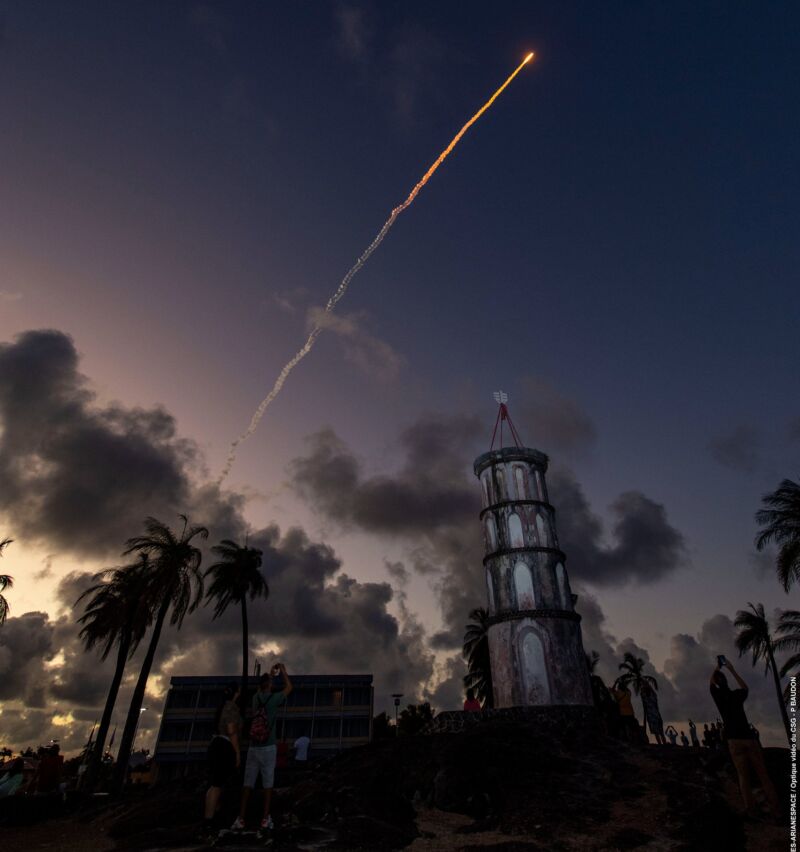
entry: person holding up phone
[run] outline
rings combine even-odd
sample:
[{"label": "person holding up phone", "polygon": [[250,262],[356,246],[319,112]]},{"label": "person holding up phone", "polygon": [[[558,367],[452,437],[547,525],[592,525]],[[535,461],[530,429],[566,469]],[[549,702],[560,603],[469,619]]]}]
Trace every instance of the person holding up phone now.
[{"label": "person holding up phone", "polygon": [[[756,775],[769,804],[770,810],[776,819],[780,818],[780,807],[777,794],[767,769],[760,743],[754,736],[744,710],[744,703],[748,696],[748,687],[729,661],[721,654],[717,659],[717,666],[712,673],[710,683],[710,693],[718,709],[724,725],[724,734],[732,760],[737,772],[740,790],[747,813],[751,817],[758,816],[752,789],[752,775]],[[727,668],[739,687],[731,691],[723,668]]]},{"label": "person holding up phone", "polygon": [[[270,808],[277,754],[276,735],[277,712],[292,690],[291,680],[285,667],[281,662],[272,668],[272,673],[262,675],[259,682],[259,688],[252,698],[252,717],[249,734],[249,745],[245,767],[240,812],[232,827],[233,831],[244,831],[247,809],[251,793],[260,774],[264,793],[264,803],[263,814],[258,834],[262,836],[273,829],[273,821],[270,815]],[[272,691],[277,682],[280,691]]]}]

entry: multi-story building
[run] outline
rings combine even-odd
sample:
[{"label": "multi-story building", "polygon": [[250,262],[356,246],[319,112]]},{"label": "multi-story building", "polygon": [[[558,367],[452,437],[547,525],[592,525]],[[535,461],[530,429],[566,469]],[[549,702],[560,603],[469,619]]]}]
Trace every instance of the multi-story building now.
[{"label": "multi-story building", "polygon": [[[373,705],[372,675],[292,675],[293,691],[279,711],[276,720],[276,735],[278,742],[284,740],[291,745],[299,736],[306,735],[311,739],[311,759],[318,759],[370,741],[372,727]],[[214,720],[224,686],[240,681],[238,676],[181,676],[171,678],[155,750],[155,758],[161,778],[189,774],[202,770],[208,744],[214,733]],[[251,676],[249,686],[251,693],[257,689],[258,679]],[[241,746],[246,750],[246,738]]]}]

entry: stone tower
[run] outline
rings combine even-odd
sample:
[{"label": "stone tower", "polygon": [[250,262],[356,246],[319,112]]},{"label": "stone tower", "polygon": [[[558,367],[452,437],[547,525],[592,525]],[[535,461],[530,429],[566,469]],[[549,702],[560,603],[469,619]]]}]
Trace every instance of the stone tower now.
[{"label": "stone tower", "polygon": [[483,510],[480,516],[484,531],[486,555],[484,561],[490,623],[488,634],[495,707],[593,704],[581,636],[580,617],[575,611],[565,564],[565,555],[559,548],[553,506],[549,503],[545,478],[549,458],[539,451],[520,446],[501,393],[498,421],[501,427],[508,421],[516,446],[489,450],[474,461],[474,471],[481,484]]}]

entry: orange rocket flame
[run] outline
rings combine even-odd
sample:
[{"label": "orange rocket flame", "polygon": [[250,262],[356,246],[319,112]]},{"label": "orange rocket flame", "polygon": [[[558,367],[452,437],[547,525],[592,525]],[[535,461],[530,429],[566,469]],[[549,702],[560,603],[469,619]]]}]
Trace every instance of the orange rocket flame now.
[{"label": "orange rocket flame", "polygon": [[322,318],[313,326],[304,345],[282,369],[270,392],[261,402],[253,415],[246,431],[232,442],[225,466],[217,482],[218,486],[226,478],[235,460],[238,446],[253,434],[268,407],[279,393],[292,370],[311,350],[325,326],[325,315],[332,313],[337,303],[345,294],[352,278],[357,274],[384,238],[402,212],[412,204],[418,194],[467,132],[493,104],[519,73],[525,65],[535,57],[532,51],[522,61],[519,65],[483,105],[463,126],[427,170],[402,203],[393,209],[389,217],[373,240],[346,274],[337,289],[327,302]]},{"label": "orange rocket flame", "polygon": [[402,205],[395,209],[400,212],[412,203],[416,196],[470,128],[491,107],[494,102],[510,84],[526,64],[534,58],[534,53],[530,52],[521,63],[480,109],[467,121],[418,182]]}]

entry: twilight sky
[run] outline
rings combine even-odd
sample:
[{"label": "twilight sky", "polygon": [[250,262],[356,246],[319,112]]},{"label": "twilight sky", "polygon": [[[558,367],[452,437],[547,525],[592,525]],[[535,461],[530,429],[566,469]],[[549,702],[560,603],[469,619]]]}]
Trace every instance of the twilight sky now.
[{"label": "twilight sky", "polygon": [[[458,702],[458,642],[469,607],[483,603],[477,488],[470,461],[488,447],[494,415],[491,391],[505,389],[524,442],[551,455],[551,493],[571,579],[580,591],[585,645],[602,653],[602,673],[610,678],[624,649],[648,654],[660,679],[666,719],[713,719],[705,682],[713,654],[733,652],[730,618],[749,601],[797,609],[797,591],[784,595],[767,560],[753,558],[754,514],[762,494],[798,472],[800,421],[798,357],[798,41],[800,12],[792,3],[745,4],[285,2],[0,2],[0,534],[15,538],[0,568],[16,577],[10,621],[0,631],[0,739],[21,745],[58,735],[69,749],[85,738],[106,693],[108,670],[78,652],[71,606],[92,571],[118,562],[121,546],[150,512],[168,521],[184,510],[211,527],[212,540],[246,531],[264,547],[272,596],[256,621],[255,649],[283,654],[296,671],[374,671],[378,705],[395,689],[451,708]],[[295,373],[240,456],[222,494],[209,483],[279,370],[303,341],[309,319],[448,140],[530,49],[538,55],[432,179],[352,285],[334,324]],[[213,623],[205,610],[164,640],[141,734],[152,739],[169,674],[238,670],[236,614]],[[779,728],[777,707],[760,671],[743,662],[755,722],[770,735]]]}]

